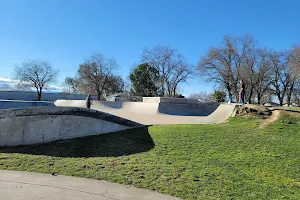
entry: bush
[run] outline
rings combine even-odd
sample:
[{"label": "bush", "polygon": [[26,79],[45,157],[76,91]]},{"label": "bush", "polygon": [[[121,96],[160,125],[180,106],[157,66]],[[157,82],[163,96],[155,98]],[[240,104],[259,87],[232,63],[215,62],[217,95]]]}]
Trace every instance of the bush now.
[{"label": "bush", "polygon": [[213,94],[213,99],[218,102],[224,102],[225,101],[226,93],[223,91],[215,90]]}]

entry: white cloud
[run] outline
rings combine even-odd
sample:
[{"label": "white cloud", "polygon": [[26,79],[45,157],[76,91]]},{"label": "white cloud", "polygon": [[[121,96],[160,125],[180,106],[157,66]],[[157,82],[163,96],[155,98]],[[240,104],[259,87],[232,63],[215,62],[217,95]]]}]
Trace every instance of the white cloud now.
[{"label": "white cloud", "polygon": [[0,84],[15,84],[17,81],[7,78],[1,78],[0,76]]},{"label": "white cloud", "polygon": [[[15,88],[18,82],[18,80],[14,80],[9,78],[1,78],[0,76],[0,87],[13,88]],[[46,92],[50,92],[57,93],[62,91],[63,89],[63,87],[58,86],[54,85],[50,85],[47,89],[45,89]],[[35,88],[33,88],[31,89],[35,91]]]}]

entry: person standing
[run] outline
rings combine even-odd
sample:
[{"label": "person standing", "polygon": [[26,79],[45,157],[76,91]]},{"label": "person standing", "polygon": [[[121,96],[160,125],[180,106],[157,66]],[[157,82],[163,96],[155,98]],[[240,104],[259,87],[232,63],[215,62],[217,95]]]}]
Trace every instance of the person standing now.
[{"label": "person standing", "polygon": [[92,102],[92,100],[89,93],[88,96],[86,99],[86,107],[90,109]]},{"label": "person standing", "polygon": [[245,85],[243,80],[241,80],[240,83],[240,88],[239,99],[241,104],[244,105],[245,95]]}]

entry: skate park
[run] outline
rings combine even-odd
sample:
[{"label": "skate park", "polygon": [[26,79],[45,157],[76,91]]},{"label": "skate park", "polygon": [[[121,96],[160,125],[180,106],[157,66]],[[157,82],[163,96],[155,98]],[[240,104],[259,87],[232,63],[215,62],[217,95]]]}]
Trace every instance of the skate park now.
[{"label": "skate park", "polygon": [[2,10],[0,19],[2,27],[0,42],[2,49],[0,56],[0,200],[141,200],[280,199],[300,199],[300,30],[298,25],[300,1],[188,1],[68,1],[25,1],[1,1]]},{"label": "skate park", "polygon": [[86,109],[85,100],[57,100],[53,103],[49,102],[40,102],[10,101],[6,100],[0,101],[1,106],[0,115],[1,130],[0,134],[2,139],[0,146],[7,146],[24,145],[49,142],[57,140],[101,134],[119,131],[144,126],[166,124],[217,124],[223,122],[232,115],[235,109],[236,105],[221,104],[216,102],[200,103],[194,100],[184,99],[153,97],[143,98],[143,102],[125,102],[93,101],[91,109]]}]

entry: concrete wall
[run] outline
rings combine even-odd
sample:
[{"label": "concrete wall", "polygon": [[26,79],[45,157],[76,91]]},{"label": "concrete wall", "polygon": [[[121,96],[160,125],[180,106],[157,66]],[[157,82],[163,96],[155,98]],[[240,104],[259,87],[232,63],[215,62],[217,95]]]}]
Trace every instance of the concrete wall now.
[{"label": "concrete wall", "polygon": [[182,103],[186,104],[189,103],[198,103],[198,100],[192,99],[179,98],[165,97],[143,97],[143,102],[146,103],[174,103],[172,104],[177,103],[182,104]]},{"label": "concrete wall", "polygon": [[[31,92],[13,91],[0,91],[0,99],[7,100],[18,100],[31,101],[35,101],[37,98],[37,93],[35,92]],[[52,93],[42,93],[42,101],[54,101],[58,99],[77,100],[83,100],[87,97],[86,95],[78,94],[70,94]],[[97,99],[96,96],[92,96],[92,99]]]},{"label": "concrete wall", "polygon": [[0,109],[4,109],[19,108],[27,107],[40,106],[55,106],[53,102],[47,102],[39,101],[41,102],[33,101],[20,101],[4,100],[0,100]]},{"label": "concrete wall", "polygon": [[62,139],[69,139],[77,137],[100,134],[118,131],[128,129],[129,127],[107,121],[91,118],[79,116],[61,115],[45,115],[41,116],[31,116],[11,117],[0,119],[0,146],[6,146],[25,145],[32,144],[49,142]]}]

